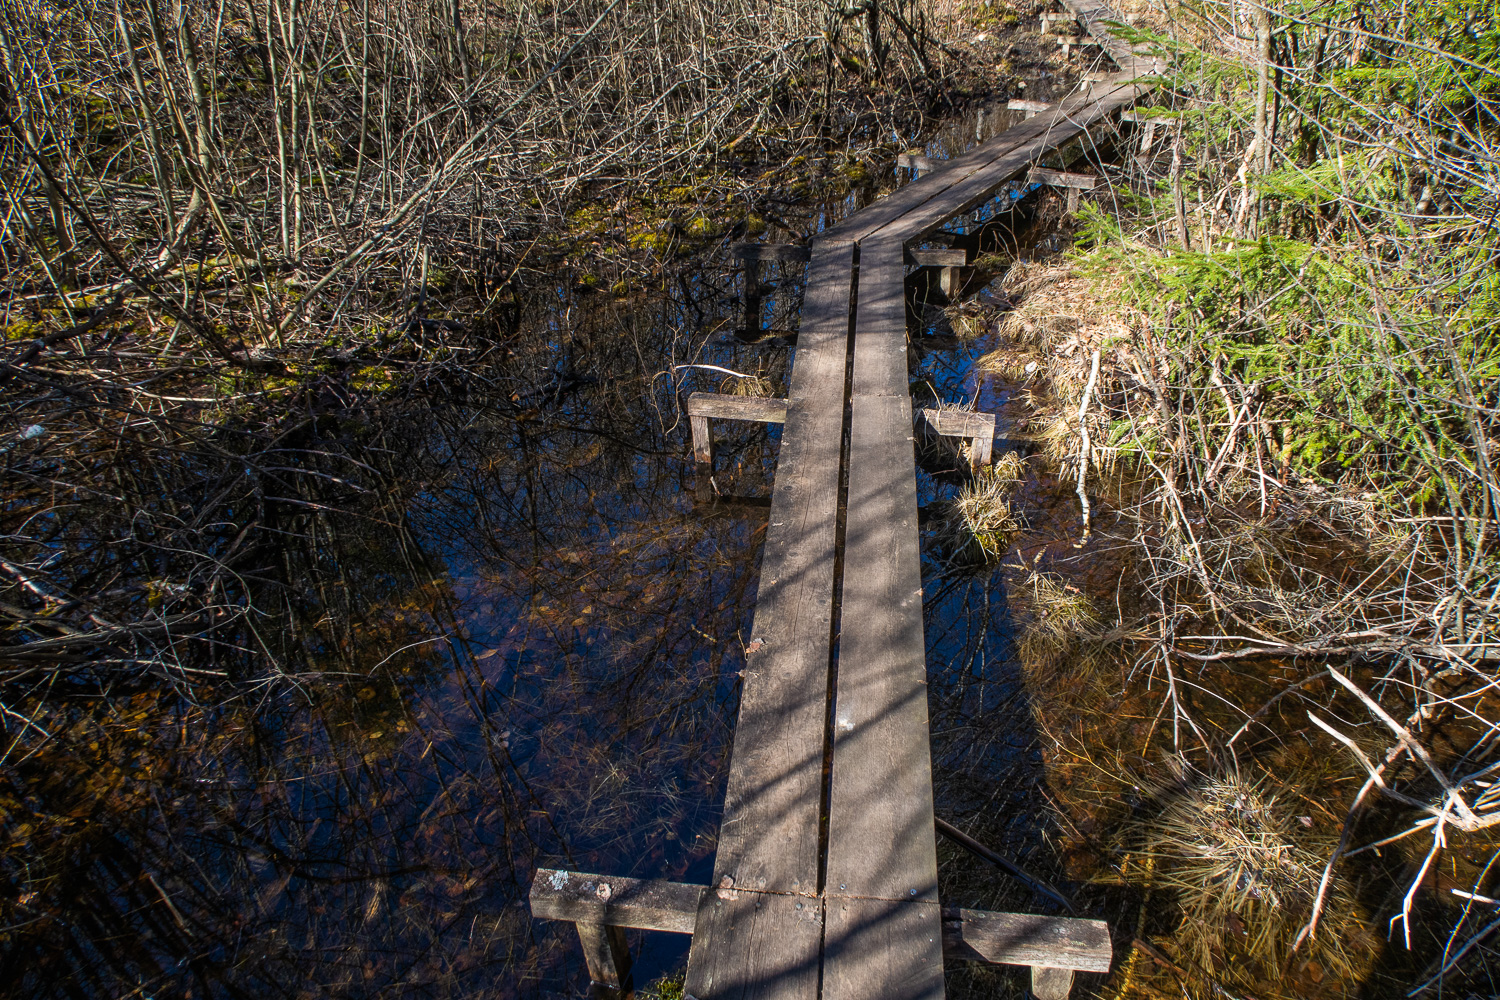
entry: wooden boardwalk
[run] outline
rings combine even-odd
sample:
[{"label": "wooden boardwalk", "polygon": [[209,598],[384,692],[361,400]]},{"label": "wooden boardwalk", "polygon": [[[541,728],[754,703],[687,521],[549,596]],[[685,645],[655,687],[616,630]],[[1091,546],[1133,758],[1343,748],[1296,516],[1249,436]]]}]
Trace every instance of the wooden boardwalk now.
[{"label": "wooden boardwalk", "polygon": [[[1134,103],[1147,89],[1134,81],[1151,67],[1107,31],[1108,12],[1090,0],[1066,2],[1125,72],[1088,88],[824,231],[807,248],[747,249],[747,296],[759,321],[757,259],[807,259],[806,289],[788,397],[774,402],[696,393],[688,400],[697,460],[712,463],[711,418],[784,422],[712,884],[699,886],[542,870],[532,888],[533,915],[577,922],[596,993],[629,992],[629,961],[620,927],[639,927],[693,934],[685,992],[698,1000],[940,1000],[945,957],[1033,966],[1033,992],[1040,997],[1065,997],[1074,970],[1108,971],[1109,933],[1101,921],[943,909],[938,896],[914,452],[914,421],[907,364],[906,266],[918,243],[950,219],[983,203],[1044,156]],[[927,414],[929,427],[973,439],[975,462],[988,460],[994,419]]]}]

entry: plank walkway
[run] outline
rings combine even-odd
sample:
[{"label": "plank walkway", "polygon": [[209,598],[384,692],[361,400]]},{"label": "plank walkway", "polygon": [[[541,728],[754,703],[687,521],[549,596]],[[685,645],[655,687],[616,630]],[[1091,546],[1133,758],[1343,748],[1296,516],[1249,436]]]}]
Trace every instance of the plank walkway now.
[{"label": "plank walkway", "polygon": [[[944,910],[938,896],[911,398],[907,362],[906,264],[925,252],[907,249],[952,218],[982,204],[1038,160],[1136,102],[1148,89],[1135,81],[1153,68],[1107,31],[1111,14],[1094,0],[1063,0],[1125,71],[1035,115],[964,156],[934,164],[928,174],[818,235],[808,247],[746,248],[747,292],[759,290],[758,260],[807,259],[806,290],[788,396],[784,401],[750,401],[696,392],[688,402],[697,460],[712,463],[711,418],[784,422],[712,884],[706,887],[549,871],[539,871],[531,896],[534,916],[576,921],[597,993],[619,995],[630,990],[622,926],[692,933],[685,993],[703,1000],[941,1000],[944,956],[1031,965],[1037,996],[1065,997],[1074,969],[1103,972],[1109,968],[1109,934],[1102,921]],[[994,420],[927,413],[927,428],[973,438],[971,453],[987,462]],[[951,250],[928,258],[952,266]]]}]

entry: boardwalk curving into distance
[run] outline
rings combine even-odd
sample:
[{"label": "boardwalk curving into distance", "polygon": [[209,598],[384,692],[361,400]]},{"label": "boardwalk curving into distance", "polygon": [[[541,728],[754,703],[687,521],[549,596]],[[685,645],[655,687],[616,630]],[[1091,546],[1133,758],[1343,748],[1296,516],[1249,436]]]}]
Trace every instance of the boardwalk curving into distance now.
[{"label": "boardwalk curving into distance", "polygon": [[[1155,68],[1107,30],[1113,15],[1093,0],[1063,0],[1124,72],[1052,106],[1027,107],[1032,117],[962,157],[930,164],[926,175],[816,236],[809,247],[745,247],[747,294],[759,323],[759,259],[807,260],[806,289],[788,397],[764,401],[695,392],[687,403],[700,470],[712,463],[711,420],[742,419],[784,423],[712,882],[707,886],[539,870],[531,895],[534,916],[576,922],[596,994],[620,996],[629,991],[629,958],[620,928],[633,927],[693,934],[685,992],[699,1000],[941,1000],[944,958],[1030,965],[1037,997],[1066,997],[1074,970],[1108,971],[1109,933],[1102,921],[944,909],[938,897],[914,451],[914,420],[907,364],[906,263],[953,266],[953,251],[908,250],[955,216],[982,204],[1041,158],[1134,104],[1149,88],[1138,80]],[[975,464],[989,461],[993,416],[922,413],[930,430],[971,439]],[[1080,187],[1078,176],[1052,171],[1054,183]]]}]

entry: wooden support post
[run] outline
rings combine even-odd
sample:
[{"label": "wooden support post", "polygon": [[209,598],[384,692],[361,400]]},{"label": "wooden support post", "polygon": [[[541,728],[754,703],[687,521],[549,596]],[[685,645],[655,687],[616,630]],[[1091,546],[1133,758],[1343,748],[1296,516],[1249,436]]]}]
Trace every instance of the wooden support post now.
[{"label": "wooden support post", "polygon": [[1070,993],[1074,976],[1074,970],[1041,966],[1031,966],[1031,992],[1035,1000],[1066,1000]]},{"label": "wooden support post", "polygon": [[990,465],[992,461],[993,435],[993,428],[989,433],[979,435],[970,439],[970,457],[972,470],[976,472],[982,467]]},{"label": "wooden support post", "polygon": [[1141,136],[1140,151],[1136,158],[1136,163],[1140,170],[1144,172],[1148,169],[1151,159],[1150,151],[1154,145],[1157,127],[1157,119],[1147,119],[1144,124]]},{"label": "wooden support post", "polygon": [[961,281],[957,267],[945,266],[940,269],[939,284],[943,295],[951,302],[956,296],[961,287]]},{"label": "wooden support post", "polygon": [[582,945],[591,983],[590,1000],[626,1000],[634,990],[631,975],[631,961],[623,928],[589,921],[578,921],[575,925]]}]

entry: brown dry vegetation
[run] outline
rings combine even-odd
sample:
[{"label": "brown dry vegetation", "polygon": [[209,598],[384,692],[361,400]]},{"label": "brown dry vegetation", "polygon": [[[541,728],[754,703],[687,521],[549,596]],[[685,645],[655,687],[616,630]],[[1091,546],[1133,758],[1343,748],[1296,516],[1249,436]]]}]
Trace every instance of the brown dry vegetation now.
[{"label": "brown dry vegetation", "polygon": [[[1057,739],[1056,779],[1074,821],[1112,827],[1134,849],[1108,854],[1108,879],[1178,903],[1182,924],[1157,939],[1161,961],[1136,955],[1112,995],[1348,995],[1355,982],[1383,991],[1491,990],[1494,923],[1473,896],[1494,895],[1495,375],[1493,218],[1497,190],[1492,6],[1158,4],[1141,21],[1175,58],[1166,86],[1153,99],[1153,142],[1145,130],[1087,168],[1109,179],[1077,229],[1078,249],[1064,260],[1014,267],[1002,286],[1017,305],[999,324],[1003,343],[983,364],[1025,398],[1019,430],[1037,439],[1038,468],[1093,502],[1071,540],[1088,544],[1064,561],[1091,567],[1073,581],[1094,595],[1112,635],[1126,642],[1113,695],[1067,705],[1068,671],[1039,650],[1027,651],[1043,635],[1023,623],[1023,656],[1031,660],[1042,725]],[[1219,851],[1249,857],[1253,841],[1296,860],[1297,874],[1273,907],[1273,890],[1208,862]],[[1224,810],[1225,788],[1244,792],[1243,804]],[[1038,570],[1030,564],[1011,581],[1017,593]],[[1101,811],[1100,800],[1123,795],[1127,808]]]},{"label": "brown dry vegetation", "polygon": [[[289,671],[255,636],[243,566],[308,527],[301,518],[368,499],[360,464],[378,460],[326,444],[329,430],[356,432],[365,408],[397,395],[497,380],[489,364],[526,353],[511,343],[525,295],[554,283],[630,295],[680,249],[710,247],[765,226],[788,201],[860,192],[893,133],[915,129],[961,82],[986,79],[934,37],[937,20],[922,3],[891,3],[863,12],[808,0],[429,2],[40,3],[0,9],[0,189],[5,197],[0,269],[6,288],[0,368],[0,455],[6,479],[5,556],[0,562],[0,686],[16,692],[61,679],[86,686],[148,676],[186,688]],[[546,386],[507,387],[517,407]]]}]

